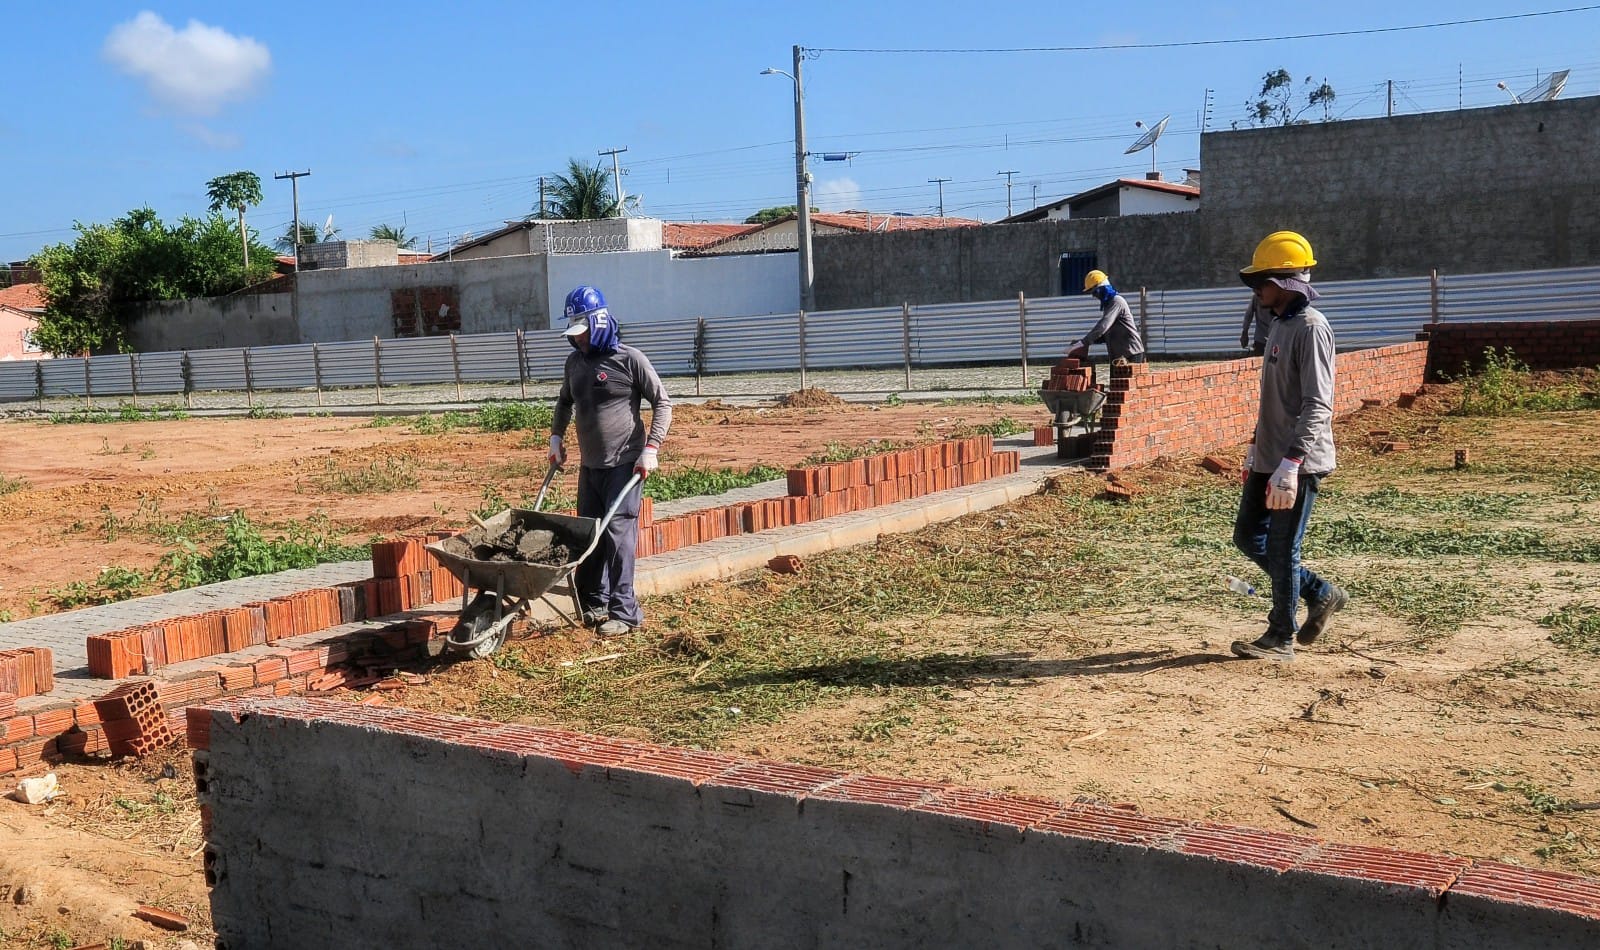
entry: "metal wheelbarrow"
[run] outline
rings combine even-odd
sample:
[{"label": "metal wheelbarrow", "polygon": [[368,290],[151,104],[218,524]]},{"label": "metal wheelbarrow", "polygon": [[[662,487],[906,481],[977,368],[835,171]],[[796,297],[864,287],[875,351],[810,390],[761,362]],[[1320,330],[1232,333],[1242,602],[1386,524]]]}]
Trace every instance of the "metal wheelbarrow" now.
[{"label": "metal wheelbarrow", "polygon": [[[446,649],[477,659],[490,656],[503,645],[514,621],[529,612],[534,601],[541,599],[572,626],[578,626],[582,611],[575,579],[576,569],[592,555],[611,520],[640,478],[636,472],[600,520],[539,512],[558,467],[550,467],[532,509],[507,509],[479,522],[476,527],[427,545],[427,549],[464,585],[461,612],[457,629],[443,641]],[[497,537],[515,525],[527,530],[548,530],[572,551],[583,551],[564,565],[547,565],[514,560],[488,561],[473,557],[474,549],[490,538]],[[573,606],[572,616],[550,598],[551,590],[564,581]]]},{"label": "metal wheelbarrow", "polygon": [[1091,428],[1096,416],[1107,400],[1106,393],[1097,387],[1081,391],[1040,389],[1038,394],[1052,414],[1055,429],[1058,458],[1075,458],[1089,453],[1077,450],[1083,446],[1083,442],[1092,436],[1098,427]]}]

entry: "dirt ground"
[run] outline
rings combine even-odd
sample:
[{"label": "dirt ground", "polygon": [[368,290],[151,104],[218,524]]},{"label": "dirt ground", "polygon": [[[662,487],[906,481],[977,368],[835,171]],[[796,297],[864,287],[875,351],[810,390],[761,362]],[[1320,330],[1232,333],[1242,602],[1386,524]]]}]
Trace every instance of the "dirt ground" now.
[{"label": "dirt ground", "polygon": [[[534,496],[545,472],[546,432],[417,434],[406,419],[375,429],[366,418],[283,418],[213,418],[92,424],[11,421],[0,423],[0,479],[21,480],[23,489],[0,495],[0,619],[20,619],[61,609],[50,594],[74,581],[92,581],[106,565],[148,571],[172,546],[170,535],[187,517],[216,523],[236,509],[267,526],[325,515],[334,530],[359,543],[374,534],[436,527],[461,527],[492,491],[510,502]],[[973,403],[815,408],[737,408],[714,402],[676,407],[673,430],[663,450],[663,464],[743,469],[755,464],[788,467],[831,442],[850,444],[934,437],[957,427],[1043,414],[1042,408],[1011,404]],[[371,469],[410,473],[415,487],[353,492],[341,490],[336,476]],[[564,488],[570,500],[576,484],[570,465]]]},{"label": "dirt ground", "polygon": [[[1266,604],[1225,590],[1224,574],[1262,580],[1227,544],[1236,483],[1180,458],[1123,473],[1138,493],[1126,506],[1100,499],[1101,480],[1075,475],[1020,503],[863,548],[811,558],[798,576],[753,573],[645,603],[651,627],[619,643],[558,632],[516,641],[491,660],[424,669],[428,682],[383,697],[392,703],[1055,798],[1131,803],[1147,813],[1246,825],[1405,850],[1459,854],[1594,875],[1600,867],[1600,643],[1553,643],[1552,613],[1600,605],[1600,552],[1592,527],[1600,513],[1600,412],[1544,413],[1484,420],[1446,416],[1450,391],[1412,409],[1364,411],[1339,423],[1340,471],[1325,487],[1307,544],[1307,561],[1351,588],[1352,601],[1326,637],[1286,666],[1231,659],[1228,641],[1259,635]],[[87,426],[0,424],[0,474],[28,479],[29,489],[0,498],[0,557],[15,571],[0,601],[22,611],[46,589],[123,559],[146,566],[164,549],[155,532],[124,531],[107,543],[102,508],[137,521],[141,495],[160,500],[161,518],[245,507],[269,522],[323,513],[353,534],[458,522],[496,484],[509,496],[536,488],[543,446],[523,434],[422,436],[341,419],[201,421]],[[182,753],[131,764],[58,767],[68,797],[43,810],[0,800],[0,888],[33,887],[33,902],[0,901],[0,924],[16,946],[49,946],[56,930],[78,939],[208,940],[196,810]],[[682,414],[667,456],[706,465],[789,464],[833,441],[905,438],[1002,416],[1042,423],[1042,408],[962,405],[804,410],[691,410]],[[309,484],[328,465],[363,465],[389,456],[415,460],[421,485],[391,494],[341,495]],[[197,929],[173,938],[125,916],[133,902],[155,903],[191,916]],[[1398,436],[1411,450],[1379,454],[1375,446]],[[1454,469],[1455,448],[1471,451],[1471,468]]]}]

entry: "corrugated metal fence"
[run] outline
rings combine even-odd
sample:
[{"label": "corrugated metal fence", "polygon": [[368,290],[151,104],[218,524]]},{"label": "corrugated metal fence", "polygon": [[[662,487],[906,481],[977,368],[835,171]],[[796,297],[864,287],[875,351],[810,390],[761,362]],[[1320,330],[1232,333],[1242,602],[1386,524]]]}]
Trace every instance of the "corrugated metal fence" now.
[{"label": "corrugated metal fence", "polygon": [[[1051,361],[1094,323],[1099,309],[1088,296],[1010,300],[747,317],[688,318],[626,326],[624,339],[645,351],[663,376],[856,368],[921,367]],[[0,363],[0,402],[65,397],[167,396],[195,392],[246,392],[373,388],[381,401],[383,387],[429,384],[522,383],[556,380],[570,347],[557,333],[506,333],[118,355]],[[1543,271],[1319,283],[1319,306],[1331,315],[1341,349],[1367,348],[1411,340],[1428,322],[1600,318],[1600,267]],[[1248,297],[1243,287],[1199,290],[1128,292],[1155,356],[1191,356],[1235,353]]]}]

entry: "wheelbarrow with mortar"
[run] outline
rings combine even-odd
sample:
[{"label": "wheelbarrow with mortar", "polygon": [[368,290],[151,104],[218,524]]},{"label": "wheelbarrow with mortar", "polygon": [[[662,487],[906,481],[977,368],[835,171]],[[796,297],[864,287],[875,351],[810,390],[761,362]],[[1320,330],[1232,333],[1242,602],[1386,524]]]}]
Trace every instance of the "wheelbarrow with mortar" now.
[{"label": "wheelbarrow with mortar", "polygon": [[[460,619],[455,631],[443,641],[446,649],[476,658],[488,657],[503,645],[514,621],[530,612],[534,601],[543,601],[569,624],[577,627],[582,613],[575,577],[578,567],[595,552],[603,533],[640,477],[636,473],[600,520],[539,511],[558,467],[551,466],[531,509],[509,508],[486,519],[475,518],[477,526],[427,545],[442,566],[462,582],[463,593]],[[571,615],[550,597],[563,582],[573,605]],[[519,542],[508,546],[505,540],[514,536]]]}]

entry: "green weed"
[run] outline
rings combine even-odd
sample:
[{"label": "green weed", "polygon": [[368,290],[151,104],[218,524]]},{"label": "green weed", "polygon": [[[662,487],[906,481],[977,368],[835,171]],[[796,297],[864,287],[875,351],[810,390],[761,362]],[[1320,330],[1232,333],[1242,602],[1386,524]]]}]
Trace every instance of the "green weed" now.
[{"label": "green weed", "polygon": [[427,435],[446,433],[471,426],[475,424],[474,416],[464,412],[451,410],[436,416],[430,412],[412,420],[410,426],[415,433]]},{"label": "green weed", "polygon": [[713,469],[690,465],[674,465],[668,470],[657,471],[644,484],[644,495],[660,503],[687,497],[714,495],[737,488],[742,488],[785,476],[784,470],[760,465],[741,470],[725,468]]},{"label": "green weed", "polygon": [[102,568],[94,581],[73,581],[62,587],[51,590],[45,596],[60,609],[69,610],[84,606],[95,606],[123,601],[146,593],[155,581],[154,576],[132,569],[113,566]]},{"label": "green weed", "polygon": [[251,419],[282,419],[288,417],[288,413],[283,411],[269,408],[263,405],[258,404],[250,407],[245,416]]},{"label": "green weed", "polygon": [[226,521],[222,539],[209,550],[202,552],[194,542],[186,538],[178,538],[178,548],[163,557],[162,567],[175,587],[190,587],[287,570],[312,567],[322,563],[360,560],[370,555],[369,546],[345,544],[333,538],[326,517],[288,524],[282,537],[270,539],[242,512],[236,510]]},{"label": "green weed", "polygon": [[353,468],[342,468],[332,459],[326,460],[324,471],[310,480],[321,490],[346,494],[375,494],[414,489],[420,484],[415,464],[407,460],[398,458],[386,458]]},{"label": "green weed", "polygon": [[0,474],[0,496],[6,495],[23,490],[27,487],[27,483],[25,479],[19,477],[17,478],[10,477]]},{"label": "green weed", "polygon": [[1565,411],[1600,407],[1600,399],[1573,379],[1557,385],[1535,386],[1529,366],[1518,359],[1510,348],[1498,353],[1494,347],[1484,350],[1482,368],[1477,374],[1465,373],[1462,379],[1461,402],[1454,414],[1465,416],[1495,416],[1518,412]]},{"label": "green weed", "polygon": [[830,439],[819,452],[812,453],[802,460],[801,465],[818,465],[850,460],[884,453],[904,447],[901,443],[892,442],[887,440],[873,440],[863,443],[846,443]]},{"label": "green weed", "polygon": [[367,426],[371,428],[386,428],[397,424],[401,421],[397,417],[381,414],[377,414],[372,417]]},{"label": "green weed", "polygon": [[1540,619],[1540,624],[1553,629],[1550,640],[1563,648],[1581,653],[1600,654],[1600,607],[1592,604],[1572,604],[1551,613]]},{"label": "green weed", "polygon": [[549,429],[553,413],[548,405],[523,402],[506,402],[484,405],[477,410],[476,424],[482,430],[488,432],[501,432],[532,429]]}]

